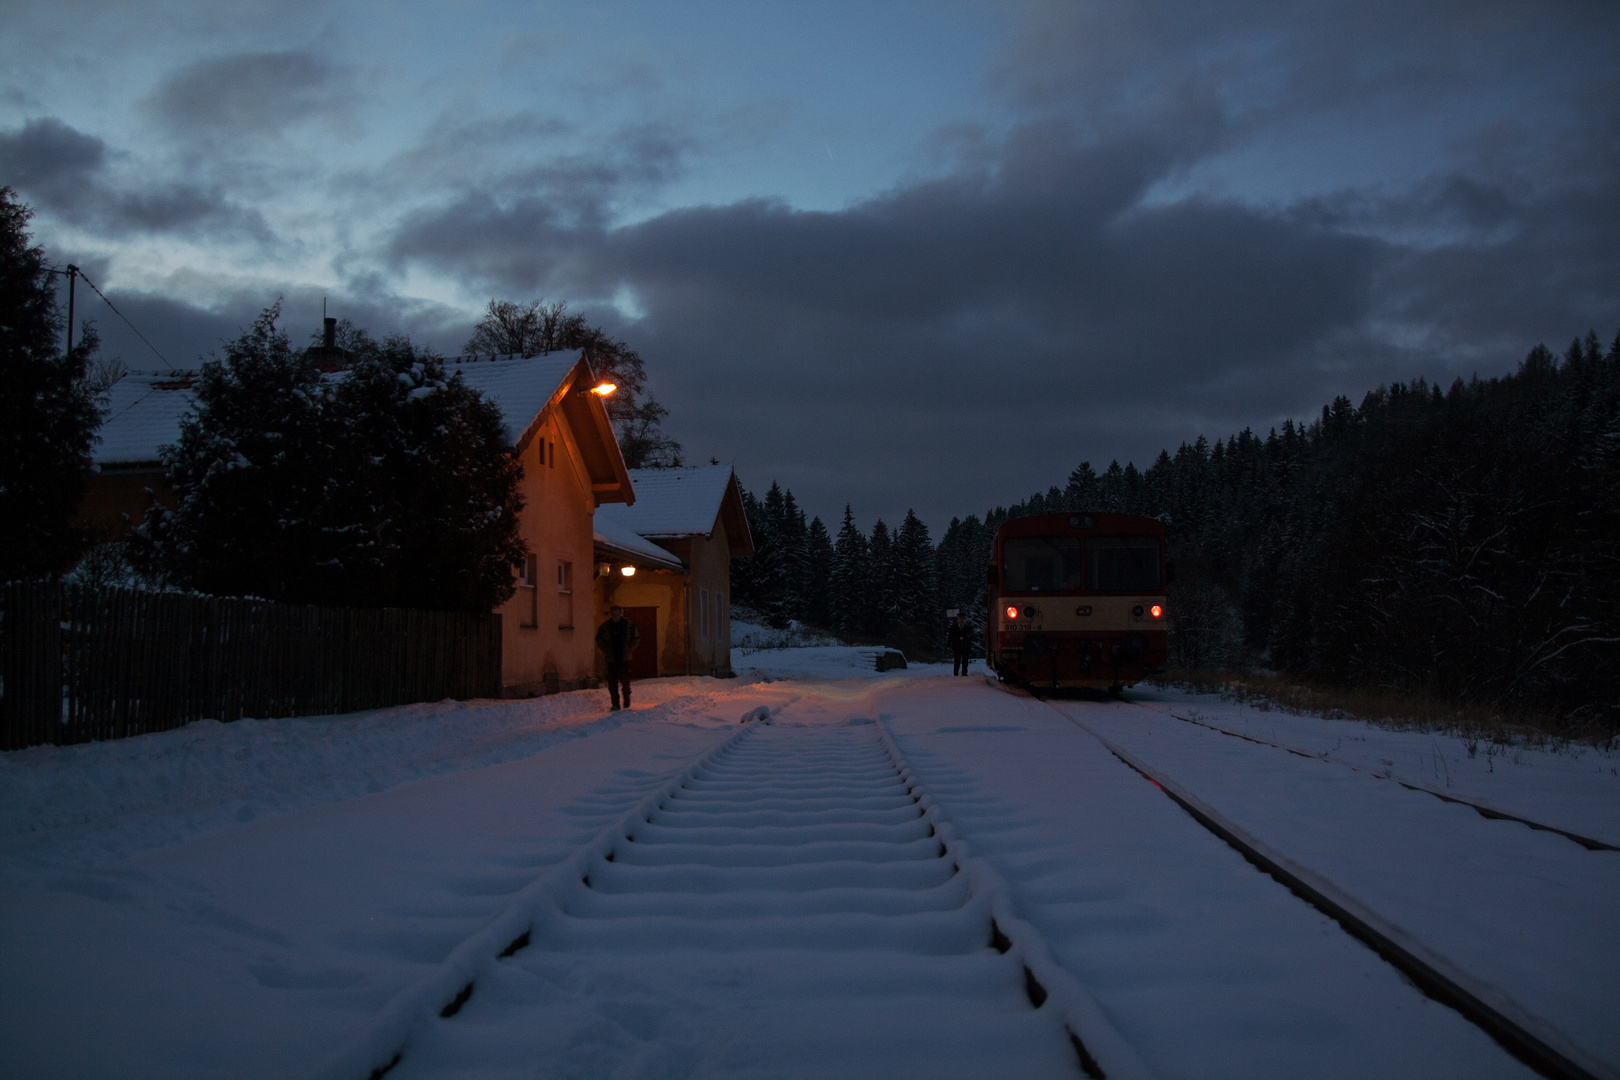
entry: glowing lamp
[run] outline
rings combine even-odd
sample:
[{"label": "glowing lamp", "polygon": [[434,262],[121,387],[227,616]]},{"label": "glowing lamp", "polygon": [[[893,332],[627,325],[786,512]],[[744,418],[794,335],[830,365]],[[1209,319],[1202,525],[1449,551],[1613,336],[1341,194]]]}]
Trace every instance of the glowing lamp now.
[{"label": "glowing lamp", "polygon": [[1151,606],[1150,611],[1151,616],[1155,619],[1162,618],[1163,616],[1163,606],[1155,604]]},{"label": "glowing lamp", "polygon": [[630,577],[634,576],[636,572],[636,567],[627,565],[620,568],[621,574],[626,577]]},{"label": "glowing lamp", "polygon": [[1006,617],[1010,620],[1016,620],[1018,617],[1018,608],[1015,606],[1009,606],[1006,610]]},{"label": "glowing lamp", "polygon": [[605,381],[590,389],[590,392],[604,398],[614,393],[617,388],[616,384]]}]

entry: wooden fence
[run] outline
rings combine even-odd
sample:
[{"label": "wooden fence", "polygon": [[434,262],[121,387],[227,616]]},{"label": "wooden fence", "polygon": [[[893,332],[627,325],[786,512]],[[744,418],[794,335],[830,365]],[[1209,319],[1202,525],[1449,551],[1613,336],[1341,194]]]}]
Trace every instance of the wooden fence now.
[{"label": "wooden fence", "polygon": [[498,696],[500,689],[501,629],[498,615],[395,609],[353,609],[287,605],[253,600],[38,583],[0,585],[0,749],[118,738],[177,727],[198,719],[267,718],[340,713],[422,701]]}]

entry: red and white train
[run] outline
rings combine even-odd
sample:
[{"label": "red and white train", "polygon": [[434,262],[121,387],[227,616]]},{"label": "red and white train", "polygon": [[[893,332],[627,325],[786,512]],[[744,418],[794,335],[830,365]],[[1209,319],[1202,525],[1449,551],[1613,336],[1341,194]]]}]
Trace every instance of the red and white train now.
[{"label": "red and white train", "polygon": [[1106,688],[1113,694],[1167,667],[1166,584],[1169,575],[1162,522],[1151,518],[1108,513],[1068,513],[1019,518],[1003,524],[996,536],[988,574],[986,635],[989,666],[1002,681],[1036,691],[1077,687]]}]

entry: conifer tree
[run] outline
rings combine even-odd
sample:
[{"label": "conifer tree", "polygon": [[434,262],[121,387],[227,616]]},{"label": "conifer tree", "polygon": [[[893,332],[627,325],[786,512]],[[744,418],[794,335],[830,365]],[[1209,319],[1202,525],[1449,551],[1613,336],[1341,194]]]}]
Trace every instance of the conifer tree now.
[{"label": "conifer tree", "polygon": [[33,212],[7,187],[0,187],[0,580],[59,574],[74,565],[90,538],[72,524],[91,465],[90,453],[101,416],[85,374],[98,342],[87,325],[71,353],[64,355],[61,342],[65,321],[58,308],[53,280],[42,248],[30,245],[26,226]]},{"label": "conifer tree", "polygon": [[897,624],[899,593],[893,542],[889,529],[882,520],[878,518],[867,544],[866,586],[863,595],[865,611],[864,626],[869,633],[879,636],[887,635]]},{"label": "conifer tree", "polygon": [[833,576],[835,553],[831,537],[818,515],[811,520],[806,532],[806,587],[804,597],[804,618],[810,625],[829,629],[834,625],[833,612]]},{"label": "conifer tree", "polygon": [[941,634],[944,620],[938,601],[938,576],[933,545],[926,526],[910,508],[894,538],[894,553],[898,594],[896,604],[898,621],[905,625],[921,628],[931,640]]},{"label": "conifer tree", "polygon": [[851,507],[846,504],[843,521],[834,546],[831,580],[831,620],[834,629],[845,634],[853,634],[865,630],[866,593],[868,574],[868,545],[865,537],[855,524]]}]

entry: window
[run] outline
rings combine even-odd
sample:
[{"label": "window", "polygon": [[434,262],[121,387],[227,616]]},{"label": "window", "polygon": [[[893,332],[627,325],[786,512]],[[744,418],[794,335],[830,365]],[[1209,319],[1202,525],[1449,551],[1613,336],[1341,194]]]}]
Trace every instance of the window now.
[{"label": "window", "polygon": [[723,602],[723,594],[717,590],[713,594],[713,620],[714,633],[716,641],[725,645],[729,648],[729,636],[722,631],[723,623],[722,619],[724,607]]},{"label": "window", "polygon": [[1009,592],[1035,592],[1078,591],[1081,586],[1081,553],[1079,537],[1014,537],[1004,541],[1002,546],[1004,570],[1003,589]]},{"label": "window", "polygon": [[701,641],[707,642],[710,636],[709,625],[709,589],[699,589],[698,615],[699,637]]},{"label": "window", "polygon": [[557,590],[559,598],[559,629],[574,629],[574,613],[572,579],[572,563],[567,561],[558,561],[556,570]]},{"label": "window", "polygon": [[555,468],[555,461],[556,455],[555,444],[554,441],[549,444],[549,468]]},{"label": "window", "polygon": [[1153,591],[1161,588],[1160,567],[1160,541],[1155,537],[1147,536],[1092,537],[1085,541],[1088,588],[1095,591]]},{"label": "window", "polygon": [[538,443],[540,465],[546,465],[547,459],[546,440],[539,438]]},{"label": "window", "polygon": [[538,627],[537,597],[538,593],[538,556],[532,553],[526,556],[519,581],[518,592],[520,626],[533,628]]}]

